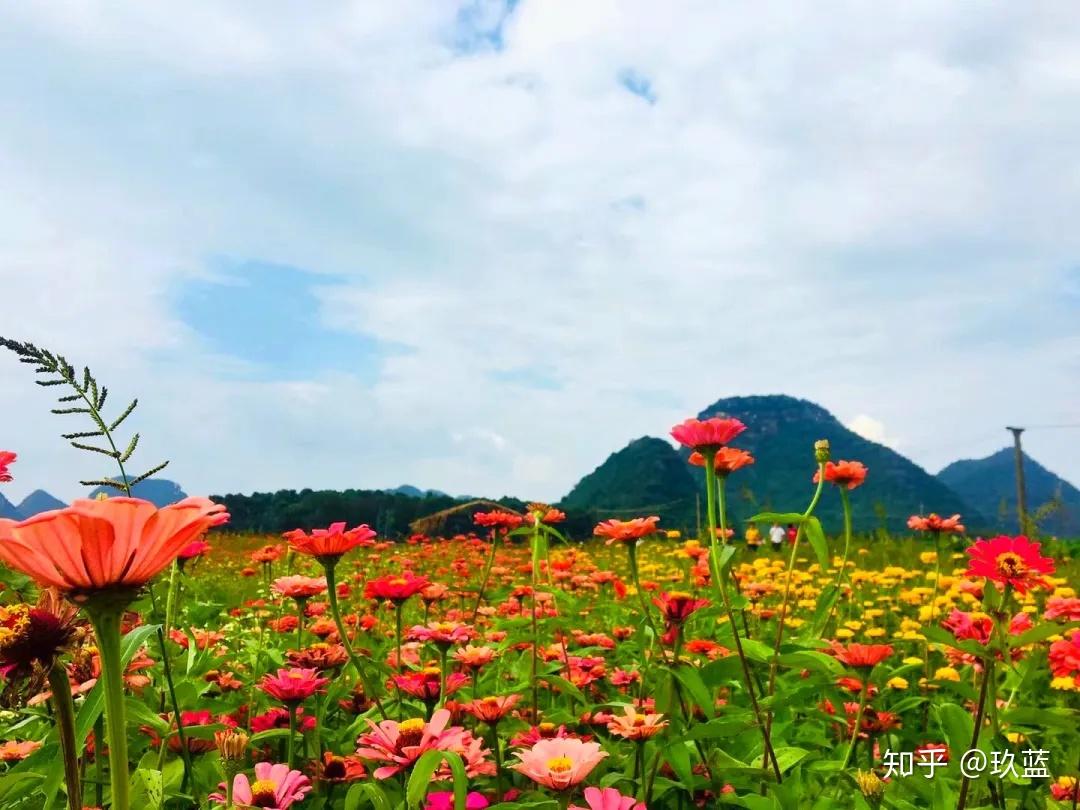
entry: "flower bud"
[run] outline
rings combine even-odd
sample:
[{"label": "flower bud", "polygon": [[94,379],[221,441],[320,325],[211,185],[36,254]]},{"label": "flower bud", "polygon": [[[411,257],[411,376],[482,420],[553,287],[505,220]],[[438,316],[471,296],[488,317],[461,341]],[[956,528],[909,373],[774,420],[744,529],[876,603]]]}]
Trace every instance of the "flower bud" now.
[{"label": "flower bud", "polygon": [[886,783],[879,778],[873,771],[858,771],[855,776],[855,780],[863,796],[871,807],[876,809],[880,806],[883,800],[886,787]]},{"label": "flower bud", "polygon": [[815,442],[814,447],[815,455],[815,459],[820,465],[830,460],[830,443],[826,438]]},{"label": "flower bud", "polygon": [[245,732],[230,728],[215,733],[214,737],[215,743],[223,763],[240,762],[245,759],[249,737]]}]

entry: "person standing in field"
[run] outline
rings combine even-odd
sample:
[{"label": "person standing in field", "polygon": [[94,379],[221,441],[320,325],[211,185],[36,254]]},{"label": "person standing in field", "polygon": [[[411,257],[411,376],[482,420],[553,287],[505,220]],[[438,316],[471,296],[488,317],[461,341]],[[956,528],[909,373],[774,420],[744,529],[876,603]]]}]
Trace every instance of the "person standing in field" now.
[{"label": "person standing in field", "polygon": [[761,540],[760,532],[755,523],[749,523],[745,531],[744,537],[746,542],[747,548],[750,552],[756,552],[760,546]]},{"label": "person standing in field", "polygon": [[780,551],[782,547],[785,537],[785,530],[777,523],[773,523],[769,531],[770,541],[774,551]]},{"label": "person standing in field", "polygon": [[786,535],[789,542],[790,543],[794,544],[797,538],[798,532],[797,527],[793,524],[788,524],[786,531]]}]

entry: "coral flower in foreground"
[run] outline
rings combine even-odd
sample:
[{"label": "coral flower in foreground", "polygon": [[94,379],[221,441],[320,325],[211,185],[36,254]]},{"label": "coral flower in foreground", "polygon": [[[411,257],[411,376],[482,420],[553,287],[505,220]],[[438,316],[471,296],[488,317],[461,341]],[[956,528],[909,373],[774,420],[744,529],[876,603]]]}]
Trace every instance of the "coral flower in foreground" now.
[{"label": "coral flower in foreground", "polygon": [[1025,536],[999,536],[988,540],[979,540],[965,551],[971,558],[964,576],[981,577],[1003,585],[1012,585],[1021,595],[1032,589],[1048,586],[1044,576],[1055,572],[1054,559],[1040,555],[1040,544],[1031,541]]},{"label": "coral flower in foreground", "polygon": [[698,451],[715,451],[727,444],[747,428],[739,419],[715,417],[705,420],[690,418],[672,428],[670,432],[672,437],[682,445]]},{"label": "coral flower in foreground", "polygon": [[[241,808],[268,808],[272,810],[286,810],[296,802],[302,801],[311,789],[310,779],[299,771],[290,769],[287,765],[261,762],[254,765],[255,781],[251,782],[246,774],[237,774],[233,780],[232,797],[234,806]],[[212,794],[210,798],[221,805],[226,803],[225,794]],[[226,788],[223,782],[220,789]]]},{"label": "coral flower in foreground", "polygon": [[309,698],[329,683],[329,679],[320,676],[318,670],[311,668],[291,668],[289,669],[279,669],[275,675],[265,675],[260,683],[260,688],[270,696],[287,704],[297,704]]},{"label": "coral flower in foreground", "polygon": [[926,516],[912,515],[907,522],[907,526],[915,531],[943,534],[961,534],[965,532],[965,527],[961,522],[960,514],[955,514],[948,518],[942,518],[934,512]]},{"label": "coral flower in foreground", "polygon": [[606,788],[588,787],[584,789],[584,797],[588,808],[570,804],[569,810],[646,810],[646,805],[632,797],[623,795],[615,788],[610,787]]},{"label": "coral flower in foreground", "polygon": [[[714,464],[714,468],[718,476],[725,477],[733,472],[746,466],[752,465],[755,461],[754,457],[747,451],[726,446],[720,448],[716,453]],[[696,466],[704,466],[705,460],[701,453],[694,451],[689,458],[689,463]]]},{"label": "coral flower in foreground", "polygon": [[581,783],[603,758],[607,756],[596,742],[585,742],[576,738],[539,739],[530,749],[514,752],[520,761],[512,767],[538,784],[549,789],[559,791],[571,789]]},{"label": "coral flower in foreground", "polygon": [[893,647],[889,645],[867,645],[855,643],[844,646],[834,643],[833,651],[837,659],[849,666],[856,668],[872,668],[893,654]]},{"label": "coral flower in foreground", "polygon": [[[826,482],[851,490],[863,484],[867,476],[868,470],[860,461],[841,461],[835,462],[826,462],[824,473]],[[820,476],[816,471],[812,481],[818,484]]]},{"label": "coral flower in foreground", "polygon": [[187,545],[213,527],[224,523],[229,519],[224,507],[204,498],[193,497],[159,509],[152,502],[134,498],[117,497],[104,500],[77,500],[67,508],[42,513],[21,522],[0,519],[0,559],[10,567],[27,574],[41,585],[56,588],[65,593],[85,594],[115,588],[138,588],[170,565]]},{"label": "coral flower in foreground", "polygon": [[15,462],[18,456],[14,453],[9,451],[0,451],[0,483],[11,482],[13,479],[9,471],[9,465]]},{"label": "coral flower in foreground", "polygon": [[376,533],[365,524],[347,531],[345,522],[335,522],[326,529],[315,529],[309,535],[298,528],[283,535],[296,552],[318,558],[336,558],[359,546],[373,546]]},{"label": "coral flower in foreground", "polygon": [[644,518],[637,518],[627,521],[612,519],[599,523],[594,529],[594,536],[607,538],[606,546],[616,542],[625,543],[633,543],[642,538],[655,534],[658,530],[657,525],[660,517],[653,516]]},{"label": "coral flower in foreground", "polygon": [[325,576],[316,578],[297,575],[276,578],[271,587],[277,593],[286,598],[301,599],[307,599],[325,592],[327,588],[327,582]]}]

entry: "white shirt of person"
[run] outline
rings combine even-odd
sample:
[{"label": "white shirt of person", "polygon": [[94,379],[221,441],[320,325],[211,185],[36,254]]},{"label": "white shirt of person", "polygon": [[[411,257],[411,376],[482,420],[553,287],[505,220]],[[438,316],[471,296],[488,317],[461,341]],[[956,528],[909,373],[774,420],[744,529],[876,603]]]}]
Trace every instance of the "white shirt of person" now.
[{"label": "white shirt of person", "polygon": [[780,526],[775,526],[771,528],[769,533],[771,542],[775,545],[781,545],[786,537],[786,532],[784,528]]}]

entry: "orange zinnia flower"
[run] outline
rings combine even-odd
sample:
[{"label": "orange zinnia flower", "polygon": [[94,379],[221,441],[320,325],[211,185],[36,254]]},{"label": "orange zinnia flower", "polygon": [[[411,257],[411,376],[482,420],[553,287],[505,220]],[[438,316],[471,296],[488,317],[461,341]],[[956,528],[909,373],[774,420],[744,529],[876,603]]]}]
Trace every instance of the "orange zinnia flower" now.
[{"label": "orange zinnia flower", "polygon": [[308,534],[299,529],[288,532],[283,535],[289,542],[294,551],[318,558],[338,558],[357,546],[373,546],[376,533],[365,524],[346,531],[346,522],[335,522],[326,529],[316,529]]},{"label": "orange zinnia flower", "polygon": [[834,642],[833,651],[837,659],[849,666],[856,668],[871,668],[893,654],[893,646],[877,644],[867,645],[856,643],[851,643],[845,647]]},{"label": "orange zinnia flower", "polygon": [[610,545],[615,542],[632,543],[642,538],[656,533],[659,517],[653,516],[645,518],[636,518],[629,521],[623,521],[612,519],[599,523],[594,529],[594,536],[609,538],[605,545]]},{"label": "orange zinnia flower", "polygon": [[[753,456],[745,450],[724,446],[717,450],[714,463],[714,468],[718,476],[724,477],[741,468],[752,464],[756,461]],[[705,460],[701,453],[694,451],[689,458],[689,463],[696,466],[704,466]]]},{"label": "orange zinnia flower", "polygon": [[631,740],[644,740],[656,735],[668,725],[667,721],[663,720],[663,714],[653,713],[639,713],[631,706],[626,706],[623,715],[614,715],[607,726],[608,730],[617,736]]},{"label": "orange zinnia flower", "polygon": [[224,507],[204,498],[190,498],[160,509],[149,501],[116,496],[105,500],[77,500],[67,508],[42,513],[21,522],[0,519],[0,559],[9,566],[30,576],[42,586],[56,588],[62,592],[85,594],[120,587],[139,588],[171,564],[188,544],[211,528],[229,520]]},{"label": "orange zinnia flower", "polygon": [[[842,461],[836,462],[827,462],[825,466],[825,480],[839,487],[844,487],[851,490],[864,483],[868,472],[867,468],[860,461]],[[819,482],[819,473],[815,472],[813,479],[814,484]]]}]

